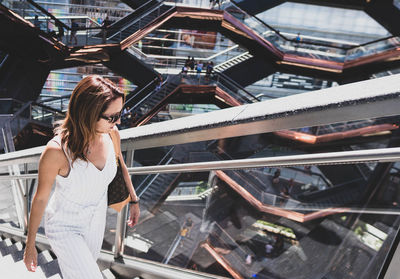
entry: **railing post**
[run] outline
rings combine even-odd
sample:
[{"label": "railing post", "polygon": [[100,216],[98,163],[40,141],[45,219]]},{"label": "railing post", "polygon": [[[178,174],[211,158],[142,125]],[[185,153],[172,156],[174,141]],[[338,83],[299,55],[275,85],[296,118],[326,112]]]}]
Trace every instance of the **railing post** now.
[{"label": "railing post", "polygon": [[[117,220],[115,239],[114,248],[114,258],[116,259],[122,257],[124,250],[124,241],[126,233],[126,223],[128,212],[128,206],[126,206],[118,213]],[[127,167],[132,167],[133,165],[133,161],[134,151],[132,150],[128,150],[127,153],[126,159],[126,163]]]},{"label": "railing post", "polygon": [[[25,185],[24,204],[24,226],[25,224],[24,231],[24,235],[27,235],[28,231],[29,217],[29,181],[27,178],[25,181]],[[24,166],[24,173],[27,174],[28,172],[28,163],[25,163]]]},{"label": "railing post", "polygon": [[[25,215],[24,208],[24,194],[23,185],[21,180],[12,180],[11,182],[12,188],[12,192],[14,200],[15,207],[17,215],[18,221],[22,230],[25,232],[27,230],[24,215]],[[13,142],[11,126],[9,121],[5,123],[4,128],[1,129],[3,136],[4,147],[5,153],[11,152],[15,151],[15,147]],[[8,168],[9,174],[12,175],[14,174],[19,175],[20,173],[18,165],[9,165]]]}]

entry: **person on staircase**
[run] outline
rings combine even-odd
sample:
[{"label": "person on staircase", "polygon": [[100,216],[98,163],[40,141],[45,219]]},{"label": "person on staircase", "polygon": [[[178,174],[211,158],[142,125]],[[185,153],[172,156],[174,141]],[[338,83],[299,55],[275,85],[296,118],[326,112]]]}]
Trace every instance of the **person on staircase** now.
[{"label": "person on staircase", "polygon": [[[121,113],[125,96],[111,81],[96,75],[84,77],[76,86],[71,96],[66,117],[55,130],[56,137],[49,141],[39,160],[38,181],[38,186],[33,199],[24,254],[24,263],[29,271],[35,271],[37,264],[37,253],[35,245],[36,236],[43,214],[45,232],[53,251],[57,257],[61,272],[64,279],[103,279],[102,275],[96,261],[100,254],[105,229],[108,194],[108,186],[117,174],[117,158],[119,158],[124,180],[131,199],[129,213],[128,226],[134,226],[138,221],[140,213],[138,200],[120,150],[116,153],[114,147],[120,145],[120,136],[115,124],[120,123]],[[56,185],[50,198],[54,180]]]}]

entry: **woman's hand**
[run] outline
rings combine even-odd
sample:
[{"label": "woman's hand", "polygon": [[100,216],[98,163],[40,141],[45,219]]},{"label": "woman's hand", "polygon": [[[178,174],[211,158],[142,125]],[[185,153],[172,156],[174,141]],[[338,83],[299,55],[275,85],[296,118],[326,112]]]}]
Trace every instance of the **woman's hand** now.
[{"label": "woman's hand", "polygon": [[37,252],[35,246],[29,245],[27,243],[27,246],[25,248],[23,260],[28,270],[28,271],[35,272],[37,267]]},{"label": "woman's hand", "polygon": [[135,203],[137,204],[130,204],[129,213],[129,217],[127,223],[129,227],[131,227],[135,226],[138,222],[140,216],[140,212],[139,203]]}]

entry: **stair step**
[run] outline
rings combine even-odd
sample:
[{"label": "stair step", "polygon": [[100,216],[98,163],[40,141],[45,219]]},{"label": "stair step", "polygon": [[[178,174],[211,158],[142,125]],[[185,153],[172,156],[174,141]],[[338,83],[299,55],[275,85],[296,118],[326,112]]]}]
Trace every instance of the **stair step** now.
[{"label": "stair step", "polygon": [[29,272],[26,268],[25,264],[22,260],[17,262],[16,262],[13,267],[13,270],[17,271],[13,274],[17,276],[13,277],[7,277],[9,278],[13,278],[17,279],[21,278],[30,278],[45,279],[46,277],[45,273],[44,273],[40,267],[37,267],[35,272]]},{"label": "stair step", "polygon": [[20,261],[23,259],[24,249],[23,244],[20,242],[16,242],[16,243],[9,247],[9,249],[10,253],[13,258],[15,262]]},{"label": "stair step", "polygon": [[43,252],[38,253],[38,257],[37,259],[39,267],[41,265],[42,265],[46,264],[54,260],[49,251],[47,250],[41,251]]},{"label": "stair step", "polygon": [[58,260],[56,259],[52,261],[44,264],[41,264],[40,267],[46,275],[46,277],[50,277],[61,273],[58,263]]}]

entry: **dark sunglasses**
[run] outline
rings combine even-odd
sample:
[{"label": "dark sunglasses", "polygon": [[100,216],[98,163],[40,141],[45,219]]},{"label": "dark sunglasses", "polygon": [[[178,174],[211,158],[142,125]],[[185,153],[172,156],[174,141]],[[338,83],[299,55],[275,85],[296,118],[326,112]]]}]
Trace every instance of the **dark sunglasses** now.
[{"label": "dark sunglasses", "polygon": [[122,112],[121,110],[119,113],[112,115],[108,116],[102,115],[100,115],[100,118],[107,120],[110,123],[114,123],[118,121],[121,118]]}]

